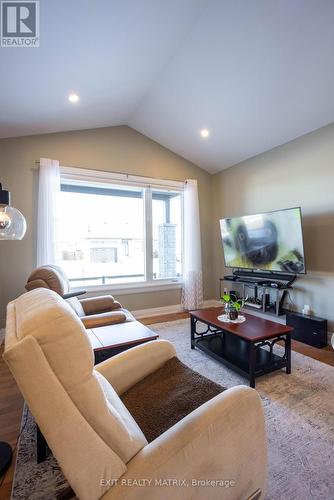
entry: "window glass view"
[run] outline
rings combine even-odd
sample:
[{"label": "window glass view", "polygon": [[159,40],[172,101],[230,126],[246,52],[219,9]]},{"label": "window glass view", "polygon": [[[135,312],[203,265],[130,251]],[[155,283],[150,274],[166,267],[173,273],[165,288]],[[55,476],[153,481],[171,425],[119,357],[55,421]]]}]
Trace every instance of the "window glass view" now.
[{"label": "window glass view", "polygon": [[[182,277],[182,200],[181,193],[164,190],[154,190],[121,185],[74,185],[65,181],[62,185],[60,197],[59,224],[59,244],[60,264],[69,278],[72,286],[88,286],[119,283],[128,283]],[[144,203],[147,197],[152,203]]]},{"label": "window glass view", "polygon": [[181,225],[181,194],[178,192],[162,191],[152,191],[152,219],[153,241],[153,278],[157,279],[174,278],[182,275],[182,248]]},{"label": "window glass view", "polygon": [[143,190],[118,187],[102,188],[62,185],[59,222],[60,242],[60,264],[71,281],[71,286],[84,286],[141,281],[145,279],[144,205]]}]

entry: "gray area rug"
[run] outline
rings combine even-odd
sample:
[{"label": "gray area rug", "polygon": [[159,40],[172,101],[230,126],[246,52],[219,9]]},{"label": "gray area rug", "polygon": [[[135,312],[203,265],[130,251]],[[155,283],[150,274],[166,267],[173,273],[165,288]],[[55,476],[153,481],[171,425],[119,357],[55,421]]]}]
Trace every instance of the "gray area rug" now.
[{"label": "gray area rug", "polygon": [[[263,401],[266,418],[268,445],[268,457],[267,500],[329,500],[334,498],[334,368],[297,353],[292,352],[292,374],[287,376],[284,372],[276,372],[257,379],[256,387]],[[43,464],[37,465],[35,457],[35,437],[33,420],[28,411],[27,419],[20,441],[12,496],[13,500],[24,499],[55,499],[67,485],[52,455]],[[161,338],[170,340],[176,347],[179,359],[201,374],[226,387],[248,383],[245,379],[199,351],[190,349],[190,336],[189,319],[150,325],[151,329],[158,333]]]},{"label": "gray area rug", "polygon": [[37,464],[36,457],[36,427],[34,419],[27,407],[28,406],[24,406],[21,428],[21,436],[19,442],[11,498],[17,500],[51,500],[58,499],[61,495],[69,486],[58,465],[51,453],[44,462]]}]

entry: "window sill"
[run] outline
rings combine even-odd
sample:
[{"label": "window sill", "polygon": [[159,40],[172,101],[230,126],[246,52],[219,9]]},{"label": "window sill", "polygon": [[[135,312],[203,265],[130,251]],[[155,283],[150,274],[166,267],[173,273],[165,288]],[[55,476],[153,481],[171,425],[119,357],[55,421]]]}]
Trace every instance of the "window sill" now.
[{"label": "window sill", "polygon": [[182,289],[183,281],[162,280],[158,280],[153,282],[143,282],[109,285],[99,285],[83,287],[74,287],[70,289],[73,291],[85,289],[87,292],[89,294],[97,292],[109,292],[116,295],[128,295],[136,293],[142,293],[171,290]]}]

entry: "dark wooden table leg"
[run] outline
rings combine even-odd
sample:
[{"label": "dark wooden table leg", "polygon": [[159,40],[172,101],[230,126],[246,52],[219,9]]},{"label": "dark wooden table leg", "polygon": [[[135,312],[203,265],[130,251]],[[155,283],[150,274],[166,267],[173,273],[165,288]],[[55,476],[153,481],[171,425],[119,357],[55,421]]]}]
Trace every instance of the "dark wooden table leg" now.
[{"label": "dark wooden table leg", "polygon": [[249,365],[249,377],[250,387],[255,388],[255,372],[256,358],[256,354],[255,345],[252,343],[250,343]]},{"label": "dark wooden table leg", "polygon": [[36,425],[37,448],[37,462],[38,464],[42,462],[46,459],[48,452],[48,447],[45,439],[37,424]]},{"label": "dark wooden table leg", "polygon": [[286,369],[286,374],[291,374],[291,336],[292,335],[288,334],[286,336],[285,346],[286,352],[286,360],[287,364]]},{"label": "dark wooden table leg", "polygon": [[196,322],[195,318],[191,315],[190,317],[191,325],[191,349],[195,349],[194,343],[195,337],[196,326]]}]

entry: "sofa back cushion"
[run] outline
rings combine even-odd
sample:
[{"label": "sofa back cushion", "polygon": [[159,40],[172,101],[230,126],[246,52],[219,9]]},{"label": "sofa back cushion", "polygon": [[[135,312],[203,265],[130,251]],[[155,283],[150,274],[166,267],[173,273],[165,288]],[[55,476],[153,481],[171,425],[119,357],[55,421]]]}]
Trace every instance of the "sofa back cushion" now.
[{"label": "sofa back cushion", "polygon": [[25,288],[29,291],[38,288],[45,288],[50,289],[56,292],[62,296],[69,292],[69,282],[67,277],[61,267],[54,265],[45,265],[35,269],[28,278]]},{"label": "sofa back cushion", "polygon": [[[142,448],[148,443],[140,429],[116,393],[105,378],[94,370],[94,364],[92,348],[85,329],[78,317],[70,306],[57,293],[44,289],[36,289],[21,296],[13,302],[15,319],[8,322],[8,330],[6,338],[6,350],[10,349],[28,337],[33,337],[39,345],[52,372],[74,405],[102,440],[126,463]],[[28,365],[26,377],[30,377]]]}]

